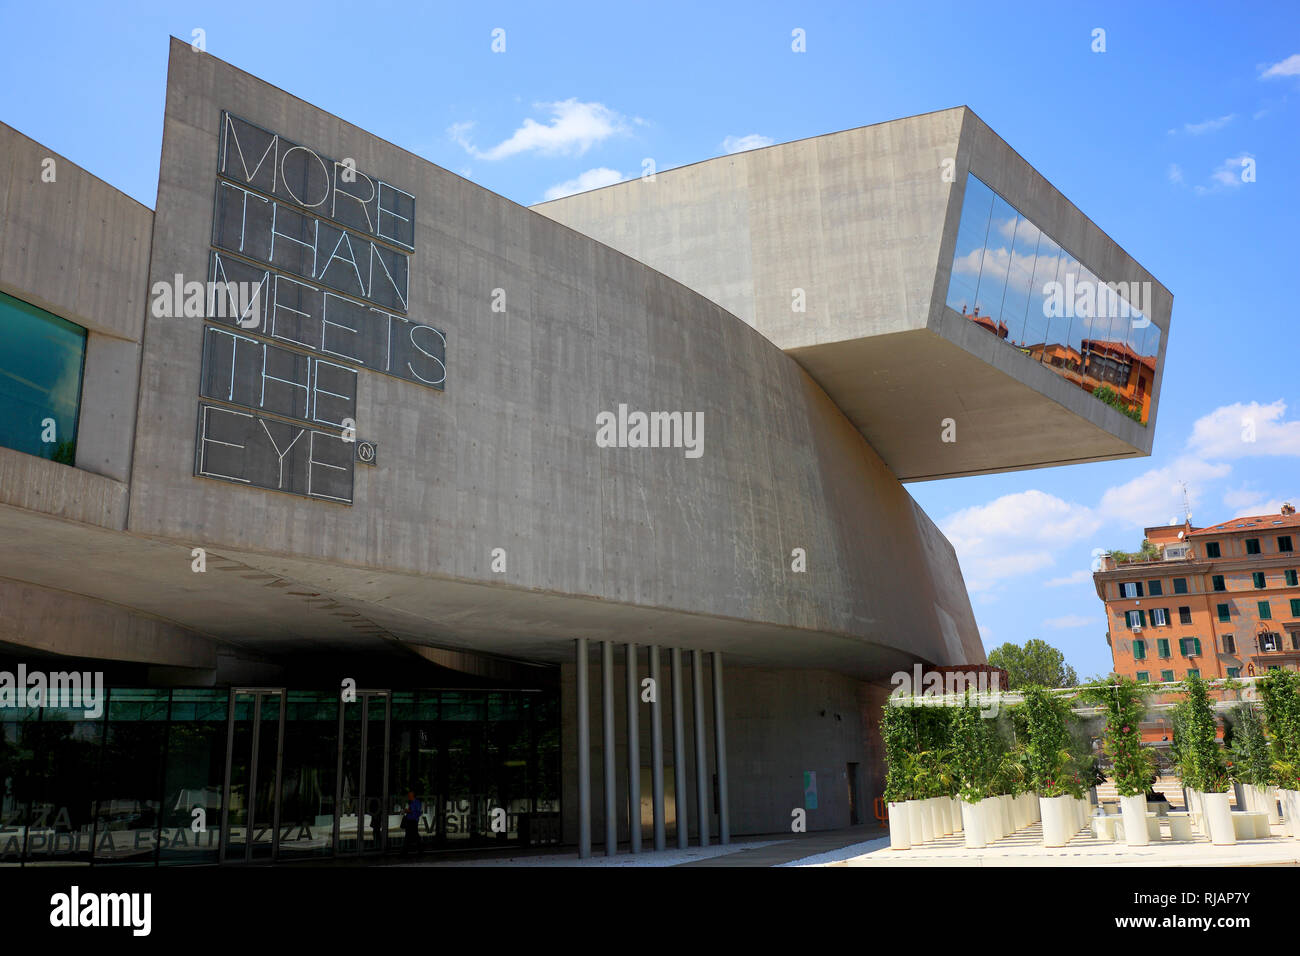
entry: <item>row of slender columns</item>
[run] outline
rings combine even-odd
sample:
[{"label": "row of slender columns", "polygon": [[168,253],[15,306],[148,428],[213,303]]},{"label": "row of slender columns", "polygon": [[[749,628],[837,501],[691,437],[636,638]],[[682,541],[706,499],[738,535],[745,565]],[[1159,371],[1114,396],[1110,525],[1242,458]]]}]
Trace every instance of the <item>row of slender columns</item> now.
[{"label": "row of slender columns", "polygon": [[[590,710],[588,640],[575,640],[577,676],[579,856],[584,859],[591,855]],[[613,657],[613,642],[604,641],[601,648],[602,763],[603,770],[606,855],[617,853],[617,835]],[[625,650],[627,725],[628,816],[631,853],[641,852],[639,703],[640,691],[636,645],[628,643]],[[655,850],[666,848],[666,826],[663,755],[660,648],[652,645],[647,647],[649,671],[653,689],[650,706],[652,798]],[[670,665],[677,843],[682,848],[689,846],[682,665],[680,648],[670,648]],[[710,815],[703,687],[703,651],[692,651],[693,716],[697,789],[695,808],[701,845],[708,845]],[[721,653],[712,652],[712,672],[720,843],[729,843],[725,728]]]}]

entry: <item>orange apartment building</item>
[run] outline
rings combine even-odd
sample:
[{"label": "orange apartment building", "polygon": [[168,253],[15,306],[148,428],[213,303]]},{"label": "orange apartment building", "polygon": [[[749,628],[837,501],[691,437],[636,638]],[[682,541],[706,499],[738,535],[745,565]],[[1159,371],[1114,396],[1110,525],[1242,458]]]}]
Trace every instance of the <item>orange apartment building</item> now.
[{"label": "orange apartment building", "polygon": [[1145,528],[1145,535],[1156,553],[1126,561],[1107,556],[1094,576],[1097,593],[1105,605],[1114,673],[1154,682],[1181,681],[1192,671],[1205,678],[1257,676],[1277,667],[1300,669],[1300,518],[1293,507],[1285,504],[1279,514],[1238,518],[1206,528],[1194,528],[1190,523]]},{"label": "orange apartment building", "polygon": [[1152,557],[1120,562],[1108,555],[1094,578],[1097,593],[1105,604],[1115,673],[1156,681],[1181,681],[1190,669],[1205,677],[1255,676],[1279,665],[1300,670],[1300,551],[1300,518],[1289,504],[1278,514],[1239,518],[1203,529],[1186,524],[1145,528],[1146,539],[1158,550]]}]

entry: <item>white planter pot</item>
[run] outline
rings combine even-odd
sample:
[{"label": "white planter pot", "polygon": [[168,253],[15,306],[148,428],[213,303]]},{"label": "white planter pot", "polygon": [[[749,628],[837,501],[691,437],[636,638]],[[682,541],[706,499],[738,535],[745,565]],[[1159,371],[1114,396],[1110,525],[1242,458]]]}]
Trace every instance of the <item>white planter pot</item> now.
[{"label": "white planter pot", "polygon": [[989,797],[980,801],[977,807],[984,837],[986,844],[994,842],[1001,838],[999,820],[997,809],[996,798]]},{"label": "white planter pot", "polygon": [[979,803],[969,803],[962,801],[960,806],[962,819],[964,844],[967,848],[978,849],[987,846],[984,827]]},{"label": "white planter pot", "polygon": [[888,819],[891,849],[900,850],[906,850],[911,848],[908,804],[903,802],[888,803]]},{"label": "white planter pot", "polygon": [[1043,845],[1047,847],[1064,847],[1071,837],[1070,817],[1074,812],[1070,805],[1074,799],[1068,796],[1040,797],[1039,801],[1043,827]]},{"label": "white planter pot", "polygon": [[920,801],[910,800],[905,803],[907,820],[909,831],[909,842],[913,847],[918,846],[925,842],[923,831],[923,813],[921,812]]},{"label": "white planter pot", "polygon": [[1228,793],[1208,793],[1203,795],[1203,801],[1210,839],[1216,845],[1235,845],[1237,841],[1231,813]]},{"label": "white planter pot", "polygon": [[1009,836],[1016,831],[1011,811],[1011,797],[1008,795],[1003,795],[1000,799],[1003,831],[1005,836]]},{"label": "white planter pot", "polygon": [[936,840],[940,839],[944,833],[939,798],[931,798],[927,801],[933,838]]},{"label": "white planter pot", "polygon": [[1133,846],[1144,846],[1149,844],[1149,838],[1146,820],[1146,800],[1144,795],[1120,796],[1121,815],[1124,822],[1124,831],[1127,844]]},{"label": "white planter pot", "polygon": [[1256,809],[1265,812],[1270,825],[1281,823],[1278,808],[1278,789],[1274,787],[1254,787],[1256,803]]},{"label": "white planter pot", "polygon": [[1208,836],[1204,820],[1202,795],[1199,791],[1187,790],[1188,809],[1194,828],[1203,835]]},{"label": "white planter pot", "polygon": [[[922,844],[934,841],[933,820],[928,800],[918,800],[916,803],[916,812],[920,819],[921,839]],[[917,842],[913,840],[914,845]]]},{"label": "white planter pot", "polygon": [[1283,802],[1284,816],[1289,823],[1287,834],[1295,840],[1300,840],[1300,791],[1292,790],[1279,790],[1279,795]]},{"label": "white planter pot", "polygon": [[952,835],[956,829],[953,820],[953,806],[951,797],[943,797],[936,800],[936,804],[939,809],[942,826],[942,831],[944,835]]}]

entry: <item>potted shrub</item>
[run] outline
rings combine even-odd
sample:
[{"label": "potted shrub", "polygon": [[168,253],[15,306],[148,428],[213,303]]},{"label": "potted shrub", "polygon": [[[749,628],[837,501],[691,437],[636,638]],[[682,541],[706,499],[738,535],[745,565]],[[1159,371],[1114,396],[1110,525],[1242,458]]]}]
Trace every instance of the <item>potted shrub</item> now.
[{"label": "potted shrub", "polygon": [[1224,750],[1219,746],[1214,710],[1209,698],[1209,683],[1197,676],[1189,676],[1183,683],[1186,705],[1185,720],[1187,756],[1193,789],[1198,792],[1209,837],[1216,845],[1231,845],[1237,843],[1229,802],[1231,779]]},{"label": "potted shrub", "polygon": [[1271,747],[1271,771],[1279,789],[1287,834],[1300,840],[1300,673],[1279,668],[1268,672],[1258,684],[1263,703],[1266,725]]},{"label": "potted shrub", "polygon": [[1246,809],[1266,813],[1270,825],[1279,822],[1276,806],[1273,763],[1264,722],[1258,709],[1249,703],[1242,703],[1233,710],[1234,731],[1231,746],[1233,777],[1241,786],[1245,795]]},{"label": "potted shrub", "polygon": [[1043,844],[1050,847],[1064,846],[1081,827],[1078,805],[1083,790],[1082,779],[1073,765],[1067,723],[1071,716],[1067,703],[1037,685],[1024,688],[1024,712],[1028,739],[1025,746],[1026,761],[1029,778],[1039,798],[1043,832]]},{"label": "potted shrub", "polygon": [[1130,845],[1147,845],[1149,841],[1146,796],[1155,768],[1155,753],[1142,745],[1139,726],[1145,712],[1146,689],[1129,677],[1114,677],[1113,682],[1099,681],[1088,686],[1081,696],[1086,700],[1102,708],[1105,718],[1104,752],[1111,762],[1112,773],[1119,796],[1126,842]]},{"label": "potted shrub", "polygon": [[982,718],[979,710],[970,705],[968,692],[966,705],[954,711],[950,725],[953,753],[952,760],[955,783],[959,789],[961,821],[964,843],[967,848],[984,848],[989,838],[979,804],[989,797],[996,767],[996,741],[987,720]]},{"label": "potted shrub", "polygon": [[907,758],[915,738],[910,715],[904,707],[887,705],[883,709],[880,726],[886,764],[885,795],[891,848],[900,850],[911,849],[911,784],[906,771]]}]

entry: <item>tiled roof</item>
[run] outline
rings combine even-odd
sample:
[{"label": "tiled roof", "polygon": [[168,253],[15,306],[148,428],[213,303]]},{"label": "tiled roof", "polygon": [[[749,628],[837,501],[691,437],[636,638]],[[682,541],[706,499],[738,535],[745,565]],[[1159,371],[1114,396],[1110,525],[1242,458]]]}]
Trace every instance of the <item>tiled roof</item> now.
[{"label": "tiled roof", "polygon": [[1250,531],[1268,533],[1275,529],[1300,529],[1300,511],[1296,514],[1288,515],[1274,514],[1242,517],[1191,532],[1190,536],[1203,536],[1230,533],[1240,531],[1245,532]]}]

